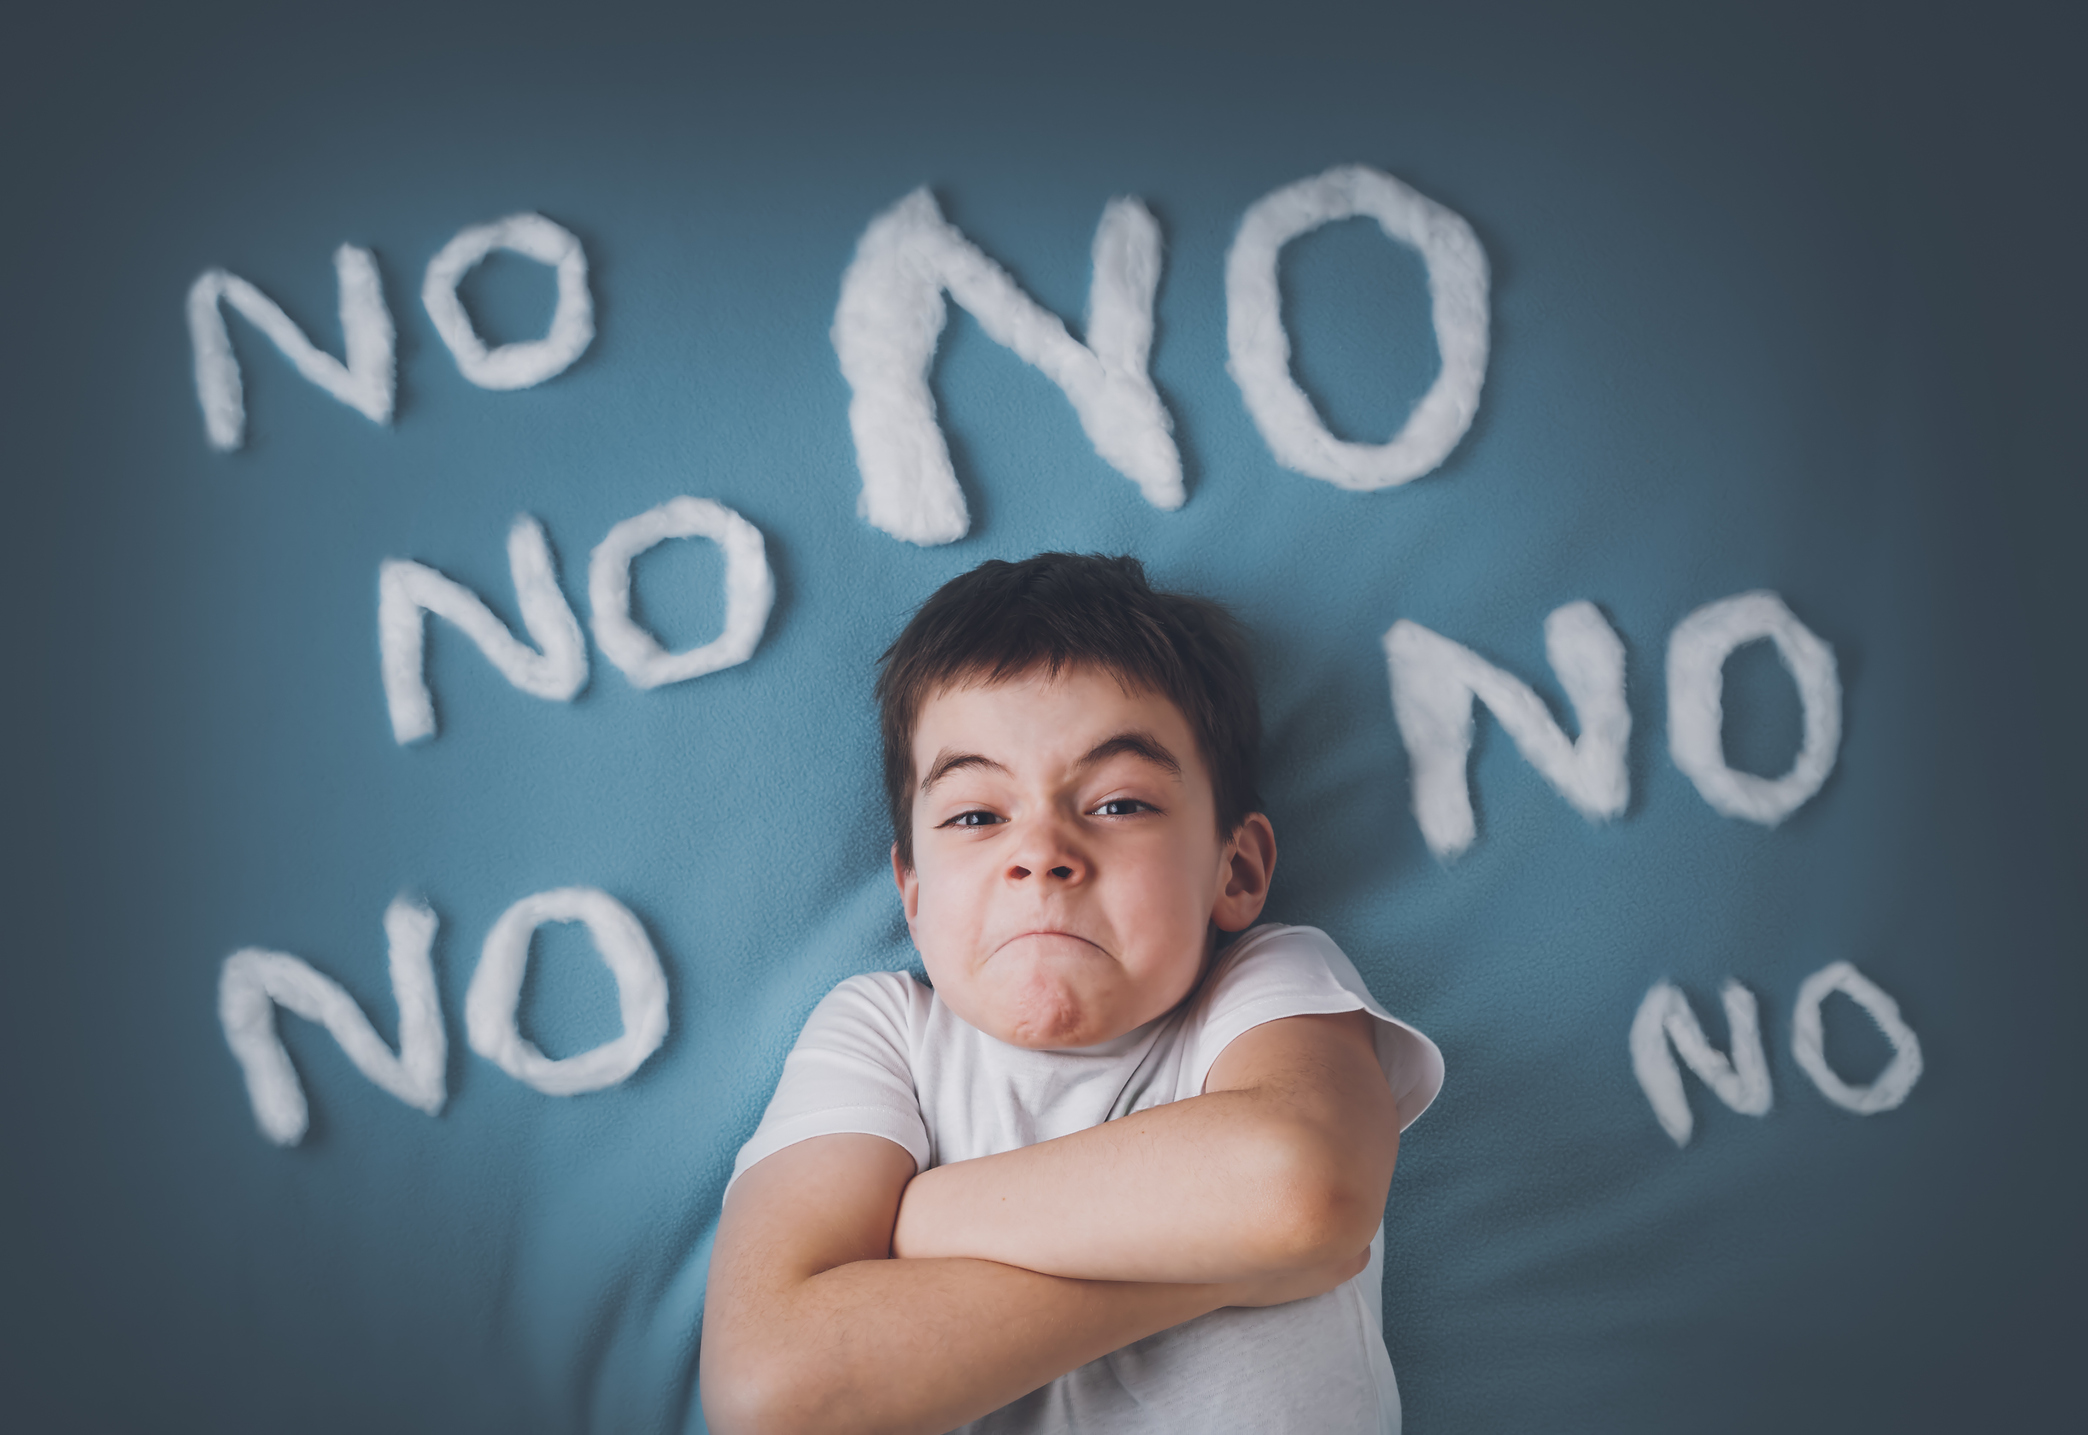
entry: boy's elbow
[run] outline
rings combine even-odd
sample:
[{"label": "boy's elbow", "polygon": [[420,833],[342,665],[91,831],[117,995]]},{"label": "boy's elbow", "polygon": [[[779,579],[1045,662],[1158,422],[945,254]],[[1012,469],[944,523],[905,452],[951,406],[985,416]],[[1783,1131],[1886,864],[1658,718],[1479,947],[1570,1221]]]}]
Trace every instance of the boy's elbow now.
[{"label": "boy's elbow", "polygon": [[1284,1193],[1270,1231],[1269,1265],[1284,1269],[1297,1269],[1333,1261],[1357,1251],[1370,1243],[1382,1218],[1383,1198],[1374,1202],[1348,1182],[1306,1182]]},{"label": "boy's elbow", "polygon": [[774,1405],[774,1383],[762,1380],[760,1372],[746,1367],[746,1363],[705,1360],[700,1370],[699,1393],[705,1427],[716,1435],[751,1435],[779,1428],[779,1414]]},{"label": "boy's elbow", "polygon": [[787,1350],[760,1352],[743,1349],[728,1357],[714,1359],[707,1350],[700,1369],[699,1391],[705,1426],[716,1435],[769,1435],[773,1432],[794,1432],[820,1427],[807,1407],[808,1398],[816,1394],[805,1370],[793,1369]]},{"label": "boy's elbow", "polygon": [[711,1377],[700,1381],[700,1400],[705,1428],[715,1435],[753,1435],[757,1432],[776,1427],[765,1416],[763,1408],[747,1387],[736,1382],[720,1382]]},{"label": "boy's elbow", "polygon": [[1315,1131],[1293,1127],[1274,1133],[1267,1156],[1270,1166],[1263,1186],[1269,1197],[1260,1233],[1266,1260],[1274,1268],[1293,1269],[1335,1260],[1354,1253],[1371,1242],[1383,1217],[1391,1173],[1391,1156],[1358,1149],[1356,1143],[1338,1143]]}]

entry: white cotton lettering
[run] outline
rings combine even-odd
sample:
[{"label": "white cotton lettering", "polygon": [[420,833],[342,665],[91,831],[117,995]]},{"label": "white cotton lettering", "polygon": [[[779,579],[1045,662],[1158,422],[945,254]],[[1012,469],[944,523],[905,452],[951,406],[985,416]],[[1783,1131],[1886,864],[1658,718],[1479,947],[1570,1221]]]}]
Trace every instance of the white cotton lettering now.
[{"label": "white cotton lettering", "polygon": [[[502,914],[488,934],[466,998],[466,1029],[471,1048],[519,1081],[549,1095],[566,1096],[603,1089],[625,1080],[660,1046],[669,1027],[665,973],[637,917],[608,894],[594,888],[562,888],[525,897]],[[518,1031],[517,1011],[533,934],[539,926],[552,921],[581,921],[617,985],[623,1031],[611,1041],[565,1059],[551,1060]]]},{"label": "white cotton lettering", "polygon": [[[682,496],[617,524],[593,551],[588,575],[592,630],[601,649],[637,688],[647,689],[704,675],[745,661],[756,648],[774,600],[774,586],[760,531],[734,511],[710,500]],[[726,612],[722,631],[712,642],[676,653],[668,652],[630,616],[631,564],[638,555],[667,539],[705,537],[717,544],[725,557]]]},{"label": "white cotton lettering", "polygon": [[1540,697],[1526,684],[1462,646],[1406,619],[1396,622],[1384,637],[1394,713],[1411,765],[1413,810],[1430,851],[1447,860],[1463,852],[1477,835],[1466,766],[1474,735],[1474,702],[1484,702],[1526,758],[1556,791],[1592,822],[1622,815],[1630,800],[1626,757],[1631,721],[1625,698],[1624,646],[1593,603],[1578,600],[1554,610],[1545,621],[1547,657],[1577,716],[1580,739],[1568,740]]},{"label": "white cotton lettering", "polygon": [[[1812,974],[1800,987],[1793,1019],[1793,1057],[1825,1097],[1837,1106],[1862,1116],[1892,1110],[1904,1102],[1924,1070],[1919,1039],[1902,1017],[1897,1002],[1846,961],[1838,961]],[[1829,1064],[1825,1055],[1822,1007],[1826,997],[1837,990],[1847,995],[1870,1015],[1894,1050],[1892,1058],[1871,1084],[1860,1086],[1846,1082]]]},{"label": "white cotton lettering", "polygon": [[584,636],[558,585],[547,538],[536,520],[525,514],[515,519],[507,539],[510,565],[524,626],[542,650],[534,650],[517,640],[474,593],[430,567],[407,560],[387,560],[380,566],[378,619],[382,676],[394,738],[401,746],[432,735],[437,731],[432,699],[424,678],[425,613],[433,613],[458,627],[514,687],[550,701],[568,701],[584,686],[588,672]]},{"label": "white cotton lettering", "polygon": [[951,542],[968,531],[969,515],[939,426],[927,375],[946,317],[943,292],[972,314],[989,336],[1044,373],[1065,393],[1099,456],[1135,482],[1152,505],[1172,511],[1185,501],[1180,458],[1171,436],[1172,421],[1148,375],[1154,299],[1162,268],[1158,223],[1137,198],[1118,197],[1107,204],[1094,239],[1086,346],[1073,339],[1062,322],[1023,292],[1006,272],[945,219],[925,187],[881,214],[867,227],[843,279],[831,336],[851,397],[849,416],[863,485],[858,512],[878,529],[922,546]]},{"label": "white cotton lettering", "polygon": [[1761,1036],[1756,999],[1745,988],[1730,979],[1721,991],[1732,1051],[1730,1059],[1711,1046],[1682,992],[1670,982],[1658,982],[1648,991],[1633,1021],[1629,1041],[1634,1073],[1662,1128],[1678,1147],[1688,1144],[1694,1128],[1675,1053],[1733,1111],[1759,1117],[1771,1110],[1772,1090]]},{"label": "white cotton lettering", "polygon": [[[1841,731],[1841,694],[1834,651],[1803,624],[1773,591],[1752,591],[1707,604],[1688,615],[1671,633],[1667,663],[1670,750],[1675,763],[1691,780],[1708,804],[1720,814],[1774,827],[1820,790],[1835,764]],[[1796,683],[1803,710],[1803,739],[1790,771],[1772,780],[1733,769],[1725,761],[1723,745],[1723,664],[1743,643],[1769,638]]]},{"label": "white cotton lettering", "polygon": [[[476,386],[493,390],[516,390],[540,384],[564,371],[586,350],[595,334],[586,256],[576,235],[538,214],[522,212],[490,224],[464,228],[428,263],[422,293],[424,307],[464,376]],[[506,344],[489,350],[479,337],[455,290],[463,276],[495,249],[504,249],[556,269],[557,297],[550,329],[543,339]]]},{"label": "white cotton lettering", "polygon": [[[1489,269],[1485,252],[1467,221],[1392,177],[1363,166],[1345,166],[1287,186],[1263,197],[1246,211],[1226,262],[1228,369],[1271,452],[1282,466],[1347,489],[1368,491],[1404,483],[1435,469],[1458,446],[1476,416],[1489,353]],[[1390,441],[1375,445],[1348,442],[1333,436],[1289,371],[1291,348],[1282,315],[1277,266],[1282,246],[1324,224],[1358,216],[1374,217],[1388,238],[1417,248],[1426,266],[1440,370],[1434,382]]]},{"label": "white cotton lettering", "polygon": [[323,1025],[364,1077],[403,1102],[433,1116],[444,1107],[446,1043],[430,954],[438,920],[427,906],[400,896],[385,911],[391,984],[399,1013],[399,1051],[389,1050],[346,990],[295,955],[246,948],[225,959],[219,985],[219,1015],[226,1039],[242,1070],[252,1108],[261,1133],[280,1146],[297,1145],[308,1128],[308,1107],[299,1080],[275,1026],[276,1006]]},{"label": "white cotton lettering", "polygon": [[220,451],[236,451],[245,439],[245,412],[242,377],[220,306],[226,303],[257,327],[293,364],[303,377],[378,424],[389,424],[394,403],[394,327],[382,294],[381,281],[372,252],[343,243],[334,254],[345,363],[318,349],[277,304],[247,281],[218,268],[206,271],[193,282],[187,297],[187,317],[193,352],[196,388],[209,442]]}]

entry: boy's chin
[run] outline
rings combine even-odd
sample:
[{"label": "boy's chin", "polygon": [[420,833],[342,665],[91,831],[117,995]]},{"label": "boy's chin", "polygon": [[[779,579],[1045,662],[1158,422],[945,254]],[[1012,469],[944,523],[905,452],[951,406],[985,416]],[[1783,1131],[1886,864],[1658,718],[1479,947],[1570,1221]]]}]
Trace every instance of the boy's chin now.
[{"label": "boy's chin", "polygon": [[1114,1038],[1139,1023],[1122,1019],[1115,1002],[1102,1000],[1048,962],[1032,966],[1017,979],[980,994],[984,1008],[968,1020],[1002,1041],[1028,1050],[1091,1046]]},{"label": "boy's chin", "polygon": [[997,947],[985,961],[964,965],[957,971],[937,971],[943,963],[928,961],[929,974],[946,1005],[971,1026],[1009,1045],[1036,1050],[1089,1047],[1113,1040],[1164,1013],[1193,984],[1200,968],[1184,963],[1175,982],[1161,971],[1128,972],[1116,958],[1092,943],[1063,934],[1031,936]]}]

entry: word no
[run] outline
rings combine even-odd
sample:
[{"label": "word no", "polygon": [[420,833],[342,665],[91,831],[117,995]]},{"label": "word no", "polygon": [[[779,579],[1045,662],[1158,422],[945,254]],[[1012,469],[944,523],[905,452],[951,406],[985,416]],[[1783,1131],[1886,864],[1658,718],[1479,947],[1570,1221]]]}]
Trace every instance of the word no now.
[{"label": "word no", "polygon": [[[1464,647],[1408,620],[1400,620],[1384,635],[1394,713],[1411,765],[1413,810],[1429,848],[1439,859],[1453,859],[1471,845],[1476,831],[1467,775],[1475,702],[1487,705],[1520,751],[1556,791],[1592,822],[1619,817],[1629,804],[1626,752],[1632,722],[1625,698],[1625,647],[1593,603],[1578,600],[1552,611],[1544,625],[1548,661],[1577,714],[1580,737],[1570,740],[1530,686]],[[1821,788],[1834,766],[1840,740],[1841,693],[1833,650],[1806,627],[1773,592],[1755,591],[1717,600],[1690,613],[1671,631],[1667,657],[1668,722],[1671,757],[1714,811],[1774,827]],[[1723,665],[1737,647],[1763,638],[1771,641],[1797,686],[1803,713],[1802,743],[1789,772],[1774,780],[1734,769],[1724,760],[1723,737]]]},{"label": "word no", "polygon": [[[1902,1105],[1924,1071],[1919,1039],[1902,1017],[1896,1001],[1847,962],[1841,960],[1818,970],[1802,983],[1796,1000],[1791,1040],[1793,1057],[1819,1090],[1833,1105],[1862,1116],[1876,1114]],[[1736,981],[1728,981],[1721,992],[1732,1048],[1729,1056],[1713,1049],[1681,990],[1664,980],[1650,988],[1633,1021],[1629,1041],[1633,1070],[1662,1128],[1679,1148],[1690,1141],[1694,1125],[1675,1054],[1733,1111],[1760,1118],[1771,1110],[1772,1094],[1755,997]],[[1827,996],[1842,991],[1869,1014],[1893,1048],[1893,1056],[1870,1083],[1858,1086],[1845,1081],[1826,1060],[1821,1010]]]},{"label": "word no", "polygon": [[[596,642],[636,688],[647,689],[692,678],[744,662],[756,648],[773,604],[774,586],[761,533],[736,512],[710,500],[681,496],[614,526],[592,552],[589,569],[590,619]],[[460,629],[514,687],[549,701],[569,701],[586,685],[589,667],[579,624],[558,585],[548,540],[535,518],[518,515],[507,538],[510,568],[525,629],[539,646],[533,649],[516,638],[471,590],[422,563],[393,559],[380,565],[378,620],[382,677],[393,734],[401,746],[434,735],[437,722],[424,674],[425,612],[442,617]],[[669,653],[630,616],[631,565],[639,555],[668,538],[707,537],[725,554],[726,612],[722,631],[712,642]]]},{"label": "word no", "polygon": [[[660,961],[640,922],[625,906],[597,888],[562,888],[527,896],[502,913],[488,933],[467,993],[464,1023],[471,1048],[515,1079],[547,1095],[567,1096],[604,1089],[626,1080],[661,1044],[668,1030],[667,985]],[[275,1026],[277,1006],[323,1026],[366,1078],[401,1101],[434,1116],[445,1105],[446,1036],[430,955],[439,920],[427,905],[402,896],[391,903],[384,916],[392,989],[399,1012],[399,1050],[388,1048],[344,988],[295,955],[249,948],[225,959],[219,982],[219,1016],[228,1043],[241,1068],[254,1115],[262,1134],[280,1146],[297,1145],[308,1128],[307,1100]],[[622,1031],[617,1037],[582,1053],[554,1061],[519,1032],[517,1012],[533,934],[551,921],[581,921],[617,986]]]},{"label": "word no", "polygon": [[[1343,166],[1273,191],[1244,211],[1226,266],[1228,371],[1275,459],[1288,469],[1356,491],[1403,484],[1436,468],[1457,447],[1476,417],[1489,351],[1489,265],[1468,222],[1392,177],[1362,166]],[[944,217],[924,187],[871,220],[844,275],[830,338],[851,393],[849,419],[862,485],[858,510],[874,527],[921,546],[951,542],[968,532],[969,516],[938,421],[928,380],[951,298],[975,317],[986,334],[1043,373],[1064,393],[1097,453],[1161,510],[1176,510],[1187,500],[1172,419],[1148,373],[1163,246],[1157,221],[1135,196],[1111,199],[1095,232],[1085,344]],[[1383,444],[1352,443],[1332,435],[1292,376],[1277,279],[1282,246],[1324,225],[1357,216],[1372,216],[1389,239],[1417,249],[1426,268],[1440,372],[1397,433]],[[444,343],[469,381],[492,390],[529,388],[562,372],[586,349],[595,332],[585,256],[575,235],[537,214],[521,214],[459,232],[427,266],[421,298]],[[245,280],[213,268],[196,279],[187,297],[197,390],[210,443],[229,452],[244,442],[243,389],[220,306],[227,303],[262,331],[308,380],[381,425],[394,409],[394,328],[371,252],[344,244],[335,255],[345,362],[320,351],[277,305]],[[498,247],[557,268],[558,300],[549,332],[541,339],[486,349],[456,295],[461,277]]]},{"label": "word no", "polygon": [[[464,228],[427,264],[422,302],[465,378],[483,388],[499,390],[530,388],[564,371],[587,349],[595,334],[585,255],[576,236],[540,215],[518,214],[491,224]],[[262,331],[306,379],[379,424],[390,423],[395,395],[395,331],[372,252],[345,243],[334,254],[346,362],[320,351],[276,304],[247,281],[216,268],[196,278],[186,299],[197,390],[209,442],[222,451],[236,450],[244,442],[245,416],[242,380],[219,306],[228,304]],[[550,330],[543,339],[486,348],[455,292],[464,275],[498,247],[556,268],[557,299]]]}]

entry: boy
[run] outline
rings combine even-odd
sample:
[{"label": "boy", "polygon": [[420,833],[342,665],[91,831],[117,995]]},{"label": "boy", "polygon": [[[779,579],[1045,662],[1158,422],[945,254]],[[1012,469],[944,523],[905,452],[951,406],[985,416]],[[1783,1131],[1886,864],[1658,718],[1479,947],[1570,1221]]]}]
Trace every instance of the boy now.
[{"label": "boy", "polygon": [[938,590],[885,655],[879,683],[895,881],[932,990],[903,972],[855,976],[834,990],[809,1018],[759,1130],[740,1154],[716,1236],[703,1333],[701,1396],[713,1432],[983,1432],[1397,1432],[1399,1403],[1379,1324],[1381,1221],[1400,1131],[1435,1096],[1441,1056],[1426,1038],[1389,1018],[1322,932],[1265,926],[1218,950],[1259,916],[1275,861],[1274,833],[1254,794],[1259,715],[1238,629],[1217,604],[1151,590],[1136,559],[1045,554],[1016,564],[989,562]]}]

